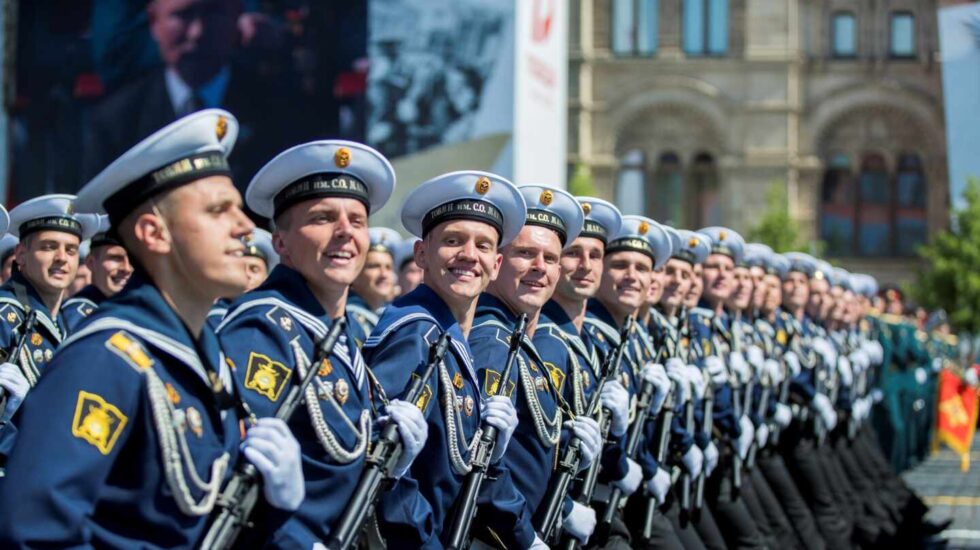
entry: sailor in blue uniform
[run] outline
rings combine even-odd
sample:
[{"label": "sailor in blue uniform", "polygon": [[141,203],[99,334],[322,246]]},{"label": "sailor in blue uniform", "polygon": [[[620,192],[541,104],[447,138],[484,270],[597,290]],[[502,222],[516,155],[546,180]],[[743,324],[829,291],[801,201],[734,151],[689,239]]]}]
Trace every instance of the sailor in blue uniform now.
[{"label": "sailor in blue uniform", "polygon": [[369,229],[370,245],[364,267],[351,286],[350,294],[348,298],[348,311],[352,313],[363,335],[358,343],[360,347],[373,330],[385,305],[393,299],[397,280],[394,264],[395,249],[401,243],[401,238],[397,231],[384,227],[373,227]]},{"label": "sailor in blue uniform", "polygon": [[[244,238],[245,248],[244,259],[247,281],[244,292],[254,290],[266,280],[269,274],[279,264],[279,257],[274,248],[271,233],[261,228],[255,228],[252,233]],[[207,313],[207,324],[212,330],[216,330],[227,311],[229,305],[236,296],[223,297],[216,301]]]},{"label": "sailor in blue uniform", "polygon": [[[581,440],[583,459],[580,468],[587,468],[599,449],[601,438],[596,420],[583,415],[577,417],[563,396],[566,375],[555,363],[558,358],[541,356],[532,343],[542,306],[550,299],[562,271],[559,262],[563,247],[577,237],[583,226],[584,214],[578,202],[565,191],[538,185],[526,185],[519,188],[527,206],[526,222],[518,236],[501,250],[503,261],[498,275],[478,302],[476,316],[469,340],[477,367],[477,378],[483,381],[484,396],[495,395],[494,386],[513,385],[518,388],[516,396],[519,424],[504,460],[509,469],[516,488],[524,500],[529,515],[534,515],[545,494],[554,464],[558,459],[564,419],[569,419],[569,431]],[[595,526],[595,512],[586,506],[567,499],[563,521],[564,530],[585,543]],[[506,382],[499,380],[508,354],[508,341],[520,313],[528,316],[527,332],[517,361]],[[509,547],[508,533],[495,531],[487,542]],[[621,390],[622,407],[616,407],[625,413],[627,395]],[[617,435],[625,431],[626,414],[621,414],[622,430]]]},{"label": "sailor in blue uniform", "polygon": [[92,282],[72,297],[67,299],[62,306],[62,315],[69,334],[77,328],[81,322],[94,312],[104,300],[121,291],[128,281],[133,271],[127,252],[118,239],[110,230],[108,215],[98,215],[98,232],[91,237],[88,257],[84,260],[91,274]]},{"label": "sailor in blue uniform", "polygon": [[423,274],[422,269],[415,263],[414,254],[414,244],[419,240],[416,236],[411,238],[404,239],[395,245],[393,257],[395,262],[394,266],[398,279],[398,296],[402,296],[409,293],[413,290],[421,283]]},{"label": "sailor in blue uniform", "polygon": [[484,172],[462,171],[439,176],[420,185],[407,196],[400,215],[407,232],[422,239],[415,244],[415,260],[425,273],[422,284],[387,307],[361,352],[390,399],[400,397],[425,365],[429,348],[443,332],[449,332],[451,343],[446,356],[416,402],[426,416],[429,432],[427,442],[410,471],[433,510],[433,523],[437,536],[449,529],[464,477],[471,469],[471,454],[478,442],[481,417],[499,430],[480,500],[482,506],[492,506],[494,512],[488,519],[504,527],[526,526],[509,534],[516,548],[540,548],[545,546],[535,535],[522,498],[516,497],[509,471],[501,461],[518,421],[516,411],[510,398],[500,394],[485,400],[481,397],[482,381],[478,380],[472,352],[467,341],[472,326],[477,300],[498,271],[502,260],[497,248],[515,239],[525,221],[526,205],[518,189],[504,178]]},{"label": "sailor in blue uniform", "polygon": [[298,444],[282,421],[262,418],[241,437],[240,414],[230,374],[213,334],[204,327],[207,306],[218,297],[245,285],[241,238],[254,227],[244,212],[226,160],[237,135],[237,121],[224,110],[205,110],[181,119],[146,138],[106,168],[83,188],[75,205],[80,211],[106,212],[137,269],[124,290],[102,304],[77,333],[63,343],[18,414],[20,434],[7,463],[7,474],[0,486],[0,547],[9,548],[39,547],[188,548],[198,545],[223,484],[242,455],[254,465],[264,480],[250,541],[261,546],[264,533],[298,507],[304,496]]},{"label": "sailor in blue uniform", "polygon": [[[292,518],[276,533],[271,543],[278,548],[308,549],[318,542],[326,542],[355,491],[379,417],[386,414],[397,423],[404,447],[396,474],[401,478],[424,443],[428,432],[421,414],[413,404],[398,400],[386,401],[384,393],[373,384],[355,340],[356,325],[345,307],[349,286],[362,268],[369,249],[367,219],[385,205],[395,186],[395,175],[387,159],[366,145],[340,140],[323,140],[295,146],[274,158],[258,172],[246,191],[247,204],[254,212],[274,220],[281,261],[263,284],[233,301],[216,331],[242,396],[253,413],[260,417],[273,416],[293,379],[301,378],[310,367],[317,345],[336,318],[347,317],[347,329],[306,393],[306,403],[289,423],[302,448],[306,498]],[[432,536],[430,510],[408,477],[396,482],[393,490],[407,495],[405,508],[379,509],[379,523],[391,546],[422,548]]]},{"label": "sailor in blue uniform", "polygon": [[[9,213],[9,232],[21,239],[15,250],[16,266],[10,279],[0,289],[0,349],[4,363],[0,367],[0,385],[9,395],[5,408],[0,414],[0,467],[17,436],[17,425],[10,420],[28,392],[37,382],[58,346],[66,336],[67,328],[61,315],[62,297],[75,279],[79,259],[78,251],[81,240],[90,237],[96,228],[97,218],[80,216],[74,213],[74,195],[45,195],[22,203]],[[1,225],[8,225],[8,217],[4,210]],[[15,350],[22,341],[24,346]]]}]

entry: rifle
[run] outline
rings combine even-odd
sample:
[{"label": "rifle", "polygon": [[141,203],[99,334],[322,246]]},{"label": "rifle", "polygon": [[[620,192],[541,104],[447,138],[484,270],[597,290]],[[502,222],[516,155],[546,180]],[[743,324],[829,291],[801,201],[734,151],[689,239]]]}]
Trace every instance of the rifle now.
[{"label": "rifle", "polygon": [[[760,398],[756,408],[756,415],[764,420],[771,390],[769,383],[763,383]],[[755,441],[750,448],[746,461],[746,467],[750,470],[754,467],[757,454],[760,448]]]},{"label": "rifle", "polygon": [[[657,434],[657,439],[655,442],[654,453],[658,464],[664,464],[668,447],[670,432],[670,427],[673,418],[674,396],[674,392],[672,388],[665,401],[658,421]],[[647,499],[644,517],[644,523],[642,531],[642,539],[649,541],[653,533],[654,521],[657,508],[656,500],[652,495]]]},{"label": "rifle", "polygon": [[[681,477],[681,492],[680,499],[681,514],[680,519],[685,526],[690,519],[690,513],[692,508],[691,501],[692,496],[691,494],[692,478],[690,472],[684,471]],[[685,424],[685,430],[689,433],[693,434],[695,428],[694,407],[693,396],[689,396],[684,408]],[[708,414],[705,418],[705,426],[707,427],[710,421],[710,411],[707,407],[710,402],[708,394],[711,392],[710,385],[706,389],[705,404]]]},{"label": "rifle", "polygon": [[[704,420],[703,431],[709,438],[712,436],[713,428],[713,389],[709,383],[706,388],[703,403]],[[689,505],[694,513],[698,514],[703,506],[704,500],[704,492],[707,475],[703,467],[695,483],[695,490],[693,506]],[[690,430],[693,431],[693,412]],[[690,500],[690,494],[687,499]],[[690,478],[688,473],[688,479]]]},{"label": "rifle", "polygon": [[[497,428],[483,421],[480,441],[471,458],[471,469],[464,479],[459,495],[453,508],[455,512],[448,533],[446,548],[452,550],[462,550],[470,547],[467,540],[476,509],[477,499],[482,483],[487,471],[497,435]],[[517,359],[521,344],[525,336],[528,320],[526,314],[521,314],[510,336],[508,354],[498,387],[498,391],[501,395],[505,393],[512,369]]]},{"label": "rifle", "polygon": [[[10,361],[18,365],[26,380],[30,381],[32,388],[39,375],[36,368],[29,364],[21,364],[21,356],[31,334],[32,334],[37,323],[37,312],[31,308],[28,313],[23,326],[23,330],[17,339],[14,346],[8,354],[1,359],[4,361]],[[5,389],[0,388],[0,414],[6,409],[7,397]],[[1,427],[6,422],[0,422]]]},{"label": "rifle", "polygon": [[[332,532],[326,546],[329,550],[345,550],[354,544],[378,498],[383,481],[392,477],[392,472],[403,451],[403,444],[398,433],[398,426],[393,422],[389,422],[383,429],[376,444],[366,458],[366,463],[358,484],[351,497],[344,512]],[[435,344],[430,346],[426,365],[422,376],[415,378],[405,393],[405,400],[410,403],[416,403],[438,364],[442,361],[448,347],[450,339],[448,331],[441,334]]]},{"label": "rifle", "polygon": [[[619,378],[623,356],[631,334],[634,321],[633,317],[629,316],[625,320],[620,332],[620,341],[611,354],[606,357],[604,372],[605,376],[599,381],[593,395],[593,401],[590,405],[590,409],[595,409],[593,416],[598,413],[598,405],[602,389],[607,382],[613,381]],[[589,506],[597,486],[600,467],[600,456],[596,456],[588,469],[584,478],[578,495],[575,500],[581,504]],[[600,430],[602,441],[606,441],[611,427],[611,414],[603,412]],[[573,537],[565,535],[560,538],[559,547],[568,550],[576,550],[579,546],[579,541]],[[548,510],[553,516],[552,525],[557,525],[557,518],[560,514],[562,499],[549,503],[549,507],[556,507],[558,510]]]},{"label": "rifle", "polygon": [[[257,503],[262,480],[258,470],[243,457],[239,460],[234,473],[216,503],[221,511],[212,523],[205,535],[200,547],[209,550],[225,550],[234,546],[243,529],[250,526],[249,519]],[[318,374],[319,367],[328,357],[339,338],[346,323],[346,318],[340,317],[334,322],[326,336],[317,344],[313,362],[299,384],[293,385],[273,417],[288,422],[302,401],[306,390]]]}]

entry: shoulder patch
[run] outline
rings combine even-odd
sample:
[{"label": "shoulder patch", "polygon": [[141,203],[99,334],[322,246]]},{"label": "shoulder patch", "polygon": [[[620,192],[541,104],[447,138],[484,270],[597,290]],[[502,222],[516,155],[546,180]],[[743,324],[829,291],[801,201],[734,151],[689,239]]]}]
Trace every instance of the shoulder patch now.
[{"label": "shoulder patch", "polygon": [[0,310],[0,316],[4,321],[15,329],[20,325],[22,317],[22,313],[15,307],[9,304],[5,304]]},{"label": "shoulder patch", "polygon": [[566,377],[565,373],[558,367],[554,364],[546,361],[544,364],[550,375],[554,387],[560,392],[562,391],[564,382]]},{"label": "shoulder patch", "polygon": [[120,330],[112,335],[105,343],[106,348],[111,351],[138,370],[142,371],[152,366],[155,362],[146,352],[141,343],[131,337],[124,331]]},{"label": "shoulder patch", "polygon": [[[491,369],[485,369],[485,378],[483,392],[488,397],[496,396],[499,389],[501,377],[501,373]],[[515,384],[512,380],[508,385],[505,394],[507,396],[512,396]]]},{"label": "shoulder patch", "polygon": [[119,408],[107,402],[99,395],[79,390],[71,431],[73,436],[83,440],[97,448],[101,454],[108,455],[111,451],[128,420]]},{"label": "shoulder patch", "polygon": [[284,332],[289,333],[293,331],[295,323],[289,313],[278,306],[274,306],[265,313],[265,316],[270,323],[275,326],[279,326]]},{"label": "shoulder patch", "polygon": [[[415,402],[415,406],[424,414],[428,406],[432,399],[433,393],[430,386],[427,382],[423,387],[418,397]],[[412,386],[421,376],[417,373],[411,373],[411,382],[407,385]]]},{"label": "shoulder patch", "polygon": [[244,388],[252,390],[274,402],[276,401],[289,380],[292,370],[282,363],[273,360],[268,356],[254,352],[250,352],[244,384]]}]

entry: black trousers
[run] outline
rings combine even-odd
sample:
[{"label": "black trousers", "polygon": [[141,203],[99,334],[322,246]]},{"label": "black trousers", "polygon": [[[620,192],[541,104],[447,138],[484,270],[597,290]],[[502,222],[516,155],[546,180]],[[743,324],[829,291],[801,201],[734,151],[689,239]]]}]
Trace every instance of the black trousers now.
[{"label": "black trousers", "polygon": [[756,549],[767,548],[767,544],[744,500],[734,486],[733,481],[733,466],[730,452],[720,460],[719,465],[713,473],[708,482],[706,495],[715,519],[728,547],[742,549]]}]

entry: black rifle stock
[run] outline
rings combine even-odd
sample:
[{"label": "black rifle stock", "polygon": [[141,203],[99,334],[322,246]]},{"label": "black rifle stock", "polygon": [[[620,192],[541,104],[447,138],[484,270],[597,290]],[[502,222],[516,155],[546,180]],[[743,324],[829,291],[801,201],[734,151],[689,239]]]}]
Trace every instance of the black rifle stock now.
[{"label": "black rifle stock", "polygon": [[[613,353],[605,359],[608,366],[604,371],[605,376],[598,383],[593,396],[594,400],[598,402],[603,388],[607,382],[617,380],[620,375],[623,356],[629,341],[635,319],[630,315],[625,320],[620,332],[620,340]],[[597,485],[600,466],[601,448],[599,454],[595,457],[587,470],[578,495],[575,500],[581,504],[589,507]],[[576,550],[579,546],[579,541],[573,537],[566,534],[561,537],[559,547],[566,550]],[[607,409],[603,414],[603,422],[600,428],[603,443],[607,440],[611,425],[611,414]],[[557,519],[553,519],[553,523],[557,525]]]},{"label": "black rifle stock", "polygon": [[[395,422],[389,422],[382,430],[378,440],[366,458],[366,464],[359,481],[343,514],[332,531],[326,547],[331,550],[346,550],[354,545],[380,494],[382,483],[391,476],[394,468],[403,451],[403,445]],[[446,353],[449,343],[449,332],[443,332],[435,343],[430,346],[425,368],[422,375],[414,379],[405,393],[405,401],[416,404],[426,384]]]},{"label": "black rifle stock", "polygon": [[[31,334],[32,334],[37,323],[37,313],[32,308],[27,315],[23,326],[23,330],[15,342],[16,343],[4,359],[19,366],[26,379],[30,380],[31,377],[27,376],[27,369],[31,368],[30,365],[24,365],[20,363],[21,356]],[[0,414],[6,409],[7,399],[7,393],[5,389],[0,388]]]},{"label": "black rifle stock", "polygon": [[[703,403],[703,410],[704,414],[703,425],[703,431],[709,439],[712,437],[713,427],[713,389],[709,383],[706,388]],[[694,502],[690,505],[691,509],[694,513],[698,513],[703,506],[704,500],[704,492],[707,475],[703,467],[695,483],[694,494]],[[693,432],[693,420],[691,430]]]},{"label": "black rifle stock", "polygon": [[[249,526],[249,519],[258,501],[262,480],[258,470],[242,455],[231,478],[216,503],[220,512],[210,526],[201,544],[201,548],[208,550],[225,550],[233,547],[243,529]],[[302,401],[306,390],[318,374],[319,366],[329,355],[341,335],[346,322],[345,317],[340,317],[333,324],[327,335],[316,347],[314,359],[307,372],[299,384],[293,385],[273,417],[288,422]]]},{"label": "black rifle stock", "polygon": [[[659,465],[664,465],[669,444],[670,430],[670,426],[672,422],[674,413],[673,409],[675,404],[674,401],[675,392],[673,387],[668,394],[658,419],[657,438],[654,449],[655,457]],[[644,523],[642,531],[642,540],[649,541],[653,535],[654,521],[657,508],[657,501],[652,495],[647,499],[644,517]]]},{"label": "black rifle stock", "polygon": [[[469,547],[467,540],[476,510],[477,498],[489,465],[497,434],[497,428],[484,422],[479,443],[471,459],[471,470],[465,477],[454,507],[455,512],[449,529],[445,547],[450,550],[463,550]],[[510,336],[508,354],[498,387],[497,393],[504,395],[526,331],[528,319],[525,313],[518,318],[514,329]]]}]

